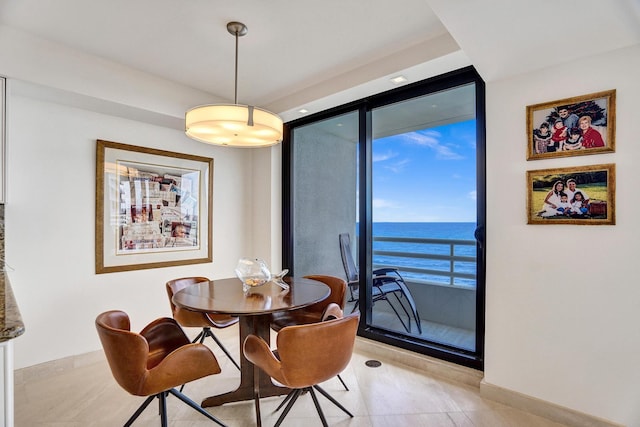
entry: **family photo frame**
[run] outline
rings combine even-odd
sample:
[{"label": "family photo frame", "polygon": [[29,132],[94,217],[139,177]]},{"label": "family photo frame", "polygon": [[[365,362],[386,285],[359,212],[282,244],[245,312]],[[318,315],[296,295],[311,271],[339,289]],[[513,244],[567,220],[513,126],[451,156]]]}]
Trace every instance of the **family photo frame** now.
[{"label": "family photo frame", "polygon": [[527,212],[528,224],[564,224],[587,225],[615,225],[615,164],[596,165],[527,171]]},{"label": "family photo frame", "polygon": [[562,157],[597,154],[615,151],[615,104],[616,90],[609,90],[601,92],[532,105],[526,107],[527,123],[527,160],[535,160]]},{"label": "family photo frame", "polygon": [[212,216],[213,158],[204,157],[124,144],[116,142],[97,140],[96,164],[95,274],[212,262]]}]

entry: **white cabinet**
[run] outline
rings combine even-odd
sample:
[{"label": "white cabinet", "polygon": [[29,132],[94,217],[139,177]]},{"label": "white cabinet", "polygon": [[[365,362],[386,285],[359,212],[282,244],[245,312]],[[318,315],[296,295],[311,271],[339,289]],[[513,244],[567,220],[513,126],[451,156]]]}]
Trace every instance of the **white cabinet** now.
[{"label": "white cabinet", "polygon": [[0,420],[5,427],[14,427],[14,376],[13,353],[13,340],[8,340],[0,343],[0,357],[1,365],[3,368],[1,373],[2,377],[2,387],[0,387]]}]

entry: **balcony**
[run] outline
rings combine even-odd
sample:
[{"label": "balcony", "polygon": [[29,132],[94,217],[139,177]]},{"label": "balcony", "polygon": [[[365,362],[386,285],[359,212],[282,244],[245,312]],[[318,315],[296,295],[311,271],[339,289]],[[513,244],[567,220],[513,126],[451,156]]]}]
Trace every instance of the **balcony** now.
[{"label": "balcony", "polygon": [[[399,270],[412,294],[421,320],[422,334],[412,321],[409,335],[432,342],[471,351],[475,351],[476,307],[476,240],[436,239],[373,236],[373,268],[394,267]],[[389,301],[377,301],[373,307],[373,326],[402,333],[407,332],[388,303],[393,304],[402,317],[404,312],[395,297],[390,296]],[[347,305],[346,311],[351,311],[356,301],[349,301]]]}]

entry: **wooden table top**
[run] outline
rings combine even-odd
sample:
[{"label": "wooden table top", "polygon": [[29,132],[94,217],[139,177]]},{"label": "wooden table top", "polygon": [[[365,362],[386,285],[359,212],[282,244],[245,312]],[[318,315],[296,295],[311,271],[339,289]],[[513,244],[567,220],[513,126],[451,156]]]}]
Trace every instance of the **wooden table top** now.
[{"label": "wooden table top", "polygon": [[321,301],[329,296],[330,290],[328,286],[321,282],[309,279],[288,277],[284,279],[289,285],[291,289],[285,290],[273,282],[269,282],[259,287],[251,288],[245,293],[240,280],[236,278],[219,279],[192,285],[174,294],[173,301],[178,306],[195,311],[220,313],[238,316],[255,315],[298,309]]}]

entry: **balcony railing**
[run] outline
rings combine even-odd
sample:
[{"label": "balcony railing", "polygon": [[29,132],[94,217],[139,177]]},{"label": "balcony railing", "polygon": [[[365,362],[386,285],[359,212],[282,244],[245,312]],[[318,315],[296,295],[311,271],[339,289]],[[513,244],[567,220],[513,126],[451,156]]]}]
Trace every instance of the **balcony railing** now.
[{"label": "balcony railing", "polygon": [[390,267],[396,267],[407,281],[435,285],[444,285],[476,288],[476,240],[432,239],[397,237],[374,237],[373,260],[373,268]]}]

